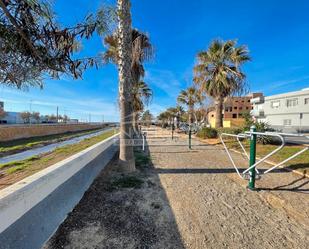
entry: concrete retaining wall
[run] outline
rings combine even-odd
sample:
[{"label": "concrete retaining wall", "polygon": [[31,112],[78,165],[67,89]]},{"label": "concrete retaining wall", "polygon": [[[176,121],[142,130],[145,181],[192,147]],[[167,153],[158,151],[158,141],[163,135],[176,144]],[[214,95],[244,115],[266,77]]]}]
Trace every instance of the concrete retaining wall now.
[{"label": "concrete retaining wall", "polygon": [[0,126],[0,141],[7,141],[25,138],[40,136],[59,134],[69,132],[81,131],[102,128],[108,125],[96,124],[48,124],[44,125],[43,123],[39,125],[22,125],[10,126],[8,125],[4,126]]},{"label": "concrete retaining wall", "polygon": [[0,248],[14,248],[33,249],[40,248],[43,244],[54,232],[63,221],[68,214],[80,200],[94,179],[113,157],[119,148],[116,142],[118,139],[118,134],[89,148],[73,156],[43,170],[1,191],[0,192]]}]

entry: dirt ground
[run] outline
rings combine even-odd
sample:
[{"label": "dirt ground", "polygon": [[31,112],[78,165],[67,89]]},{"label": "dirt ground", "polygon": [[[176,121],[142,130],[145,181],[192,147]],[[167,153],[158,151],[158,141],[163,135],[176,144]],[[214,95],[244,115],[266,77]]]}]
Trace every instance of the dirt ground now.
[{"label": "dirt ground", "polygon": [[[258,191],[250,191],[246,189],[247,181],[238,178],[223,149],[217,146],[206,145],[194,140],[192,150],[188,149],[186,139],[180,136],[172,141],[167,130],[148,129],[147,133],[151,162],[148,167],[139,167],[139,171],[130,175],[133,188],[119,183],[119,179],[128,179],[116,171],[116,161],[112,162],[108,167],[95,181],[79,203],[45,246],[44,249],[62,248],[200,248],[308,248],[309,242],[309,179],[283,170],[279,170],[264,176],[257,183]],[[247,167],[247,162],[238,154],[233,154],[237,162],[243,169]],[[266,169],[268,165],[262,165],[261,170]]]}]

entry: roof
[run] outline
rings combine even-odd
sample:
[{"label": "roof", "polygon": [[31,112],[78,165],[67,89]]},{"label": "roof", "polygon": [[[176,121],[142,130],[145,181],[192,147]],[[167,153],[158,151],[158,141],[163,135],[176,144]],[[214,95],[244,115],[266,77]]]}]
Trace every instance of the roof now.
[{"label": "roof", "polygon": [[294,97],[294,96],[309,95],[309,88],[305,88],[305,89],[298,91],[290,92],[279,94],[269,96],[265,97],[265,100],[281,98]]}]

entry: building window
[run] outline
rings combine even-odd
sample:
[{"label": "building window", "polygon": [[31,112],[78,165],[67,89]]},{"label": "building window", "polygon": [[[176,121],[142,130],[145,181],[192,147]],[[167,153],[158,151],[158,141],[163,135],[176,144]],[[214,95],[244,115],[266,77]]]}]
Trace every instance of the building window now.
[{"label": "building window", "polygon": [[237,107],[235,105],[234,109],[237,110]]},{"label": "building window", "polygon": [[239,110],[242,110],[242,107],[239,107]]},{"label": "building window", "polygon": [[304,103],[305,105],[309,104],[309,98],[305,98]]},{"label": "building window", "polygon": [[286,126],[291,126],[291,122],[292,124],[291,119],[284,119],[283,121],[283,125]]},{"label": "building window", "polygon": [[291,107],[299,105],[298,104],[298,99],[296,98],[292,99],[287,99],[287,102],[286,100],[287,107]]},{"label": "building window", "polygon": [[272,101],[271,104],[271,108],[276,109],[274,108],[279,108],[280,106],[280,101],[279,100],[277,101]]},{"label": "building window", "polygon": [[237,114],[233,114],[232,117],[233,118],[237,118]]}]

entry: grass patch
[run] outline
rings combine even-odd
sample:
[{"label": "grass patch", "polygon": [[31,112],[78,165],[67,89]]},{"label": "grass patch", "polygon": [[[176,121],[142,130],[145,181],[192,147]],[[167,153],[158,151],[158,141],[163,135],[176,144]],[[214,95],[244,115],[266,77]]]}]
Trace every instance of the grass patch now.
[{"label": "grass patch", "polygon": [[136,151],[134,152],[135,158],[135,163],[136,167],[139,167],[140,168],[149,166],[150,162],[151,161],[149,156],[144,153],[140,151]]},{"label": "grass patch", "polygon": [[11,174],[17,171],[18,171],[22,170],[31,165],[31,161],[32,162],[36,161],[40,159],[40,156],[33,156],[21,161],[16,161],[4,164],[0,164],[0,169],[2,169],[9,168],[6,171],[7,174]]},{"label": "grass patch", "polygon": [[[297,170],[303,173],[308,173],[309,171],[309,151],[307,151],[302,154],[291,160],[286,163],[286,167],[296,170]],[[268,160],[278,163],[286,159],[304,148],[303,146],[297,145],[288,145],[274,155],[269,158]],[[277,148],[279,147],[275,145],[266,144],[268,145],[257,144],[257,157],[261,158],[265,156]],[[227,147],[240,151],[242,151],[240,147],[237,142],[233,141],[228,141],[225,143],[229,146]],[[249,153],[249,142],[244,140],[243,144],[247,152]]]},{"label": "grass patch", "polygon": [[140,188],[144,182],[142,180],[135,176],[125,176],[111,182],[111,184],[112,188],[116,189],[123,188]]},{"label": "grass patch", "polygon": [[95,129],[95,130],[88,131],[84,131],[68,132],[69,133],[51,135],[36,137],[21,139],[11,141],[1,142],[0,143],[0,153],[6,153],[4,154],[14,153],[25,150],[35,147],[63,141],[76,137],[77,137],[89,134],[97,131],[99,129]]},{"label": "grass patch", "polygon": [[0,164],[0,169],[6,169],[5,172],[6,174],[10,174],[14,173],[18,171],[28,171],[29,169],[28,175],[30,175],[64,159],[89,147],[114,135],[116,133],[113,131],[108,131],[104,133],[94,137],[86,141],[82,141],[76,144],[64,146],[56,149],[52,152],[48,152],[48,153],[37,156],[33,156],[21,161],[16,161],[4,164]]}]

